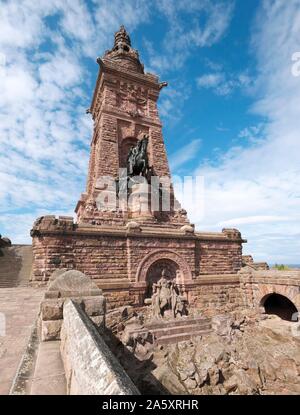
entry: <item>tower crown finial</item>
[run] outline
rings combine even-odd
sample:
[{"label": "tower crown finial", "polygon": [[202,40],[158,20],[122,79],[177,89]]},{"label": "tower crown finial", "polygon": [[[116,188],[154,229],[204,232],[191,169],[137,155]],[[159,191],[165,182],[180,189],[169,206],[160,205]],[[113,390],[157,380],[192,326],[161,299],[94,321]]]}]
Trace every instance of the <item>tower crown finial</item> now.
[{"label": "tower crown finial", "polygon": [[115,62],[120,64],[123,68],[126,67],[130,70],[137,72],[144,73],[144,68],[139,59],[138,51],[131,47],[131,40],[124,26],[125,25],[121,25],[119,30],[115,33],[114,38],[114,45],[112,49],[105,52],[104,59],[108,59]]},{"label": "tower crown finial", "polygon": [[129,36],[123,24],[120,28],[115,34],[114,48],[118,48],[121,46],[127,46],[131,47],[131,41]]}]

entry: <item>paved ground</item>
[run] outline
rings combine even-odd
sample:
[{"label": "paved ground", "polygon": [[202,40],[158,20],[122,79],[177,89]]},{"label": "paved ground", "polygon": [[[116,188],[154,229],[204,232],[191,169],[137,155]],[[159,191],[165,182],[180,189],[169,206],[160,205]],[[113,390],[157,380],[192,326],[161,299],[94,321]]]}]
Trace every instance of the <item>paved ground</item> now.
[{"label": "paved ground", "polygon": [[60,341],[48,341],[46,342],[40,342],[38,350],[37,359],[33,376],[31,381],[30,394],[33,395],[66,395],[66,383],[64,369],[60,351]]},{"label": "paved ground", "polygon": [[[28,287],[17,287],[13,288],[0,288],[0,314],[0,330],[0,395],[4,395],[8,394],[28,341],[39,310],[39,305],[44,293],[44,289]],[[4,336],[1,331],[3,316],[5,317],[6,332]]]}]

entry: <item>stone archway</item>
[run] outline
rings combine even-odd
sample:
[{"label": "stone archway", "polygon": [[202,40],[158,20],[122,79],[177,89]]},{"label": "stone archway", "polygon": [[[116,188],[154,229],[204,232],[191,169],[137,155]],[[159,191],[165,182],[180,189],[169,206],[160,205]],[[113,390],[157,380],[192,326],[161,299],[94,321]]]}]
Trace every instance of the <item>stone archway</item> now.
[{"label": "stone archway", "polygon": [[167,278],[173,279],[180,276],[181,283],[192,279],[192,275],[189,267],[185,260],[181,256],[175,252],[170,250],[157,250],[148,255],[144,259],[140,264],[137,270],[136,277],[136,283],[141,283],[145,284],[145,295],[149,297],[150,293],[152,284],[159,279],[161,275],[162,269],[166,270]]},{"label": "stone archway", "polygon": [[289,321],[298,321],[298,315],[297,317],[298,312],[297,308],[293,302],[287,297],[283,295],[276,293],[271,293],[266,295],[262,298],[260,302],[260,306],[264,308],[266,314],[276,315],[280,317],[281,319]]},{"label": "stone archway", "polygon": [[146,290],[145,297],[150,298],[152,294],[152,285],[158,281],[161,277],[163,269],[166,272],[165,277],[170,280],[176,279],[176,272],[180,269],[177,263],[169,259],[159,259],[153,263],[149,268],[146,277],[146,286],[147,284]]}]

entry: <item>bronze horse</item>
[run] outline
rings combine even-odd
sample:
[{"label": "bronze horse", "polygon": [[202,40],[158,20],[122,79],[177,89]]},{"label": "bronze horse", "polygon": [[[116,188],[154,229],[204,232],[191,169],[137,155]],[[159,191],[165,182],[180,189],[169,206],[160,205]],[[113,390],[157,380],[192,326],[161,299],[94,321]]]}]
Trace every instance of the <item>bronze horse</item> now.
[{"label": "bronze horse", "polygon": [[125,192],[127,190],[129,181],[134,181],[134,176],[144,176],[149,182],[149,177],[152,171],[149,165],[147,150],[149,139],[148,135],[144,135],[144,137],[133,147],[129,151],[127,158],[127,175],[121,179],[120,178],[116,179],[116,186],[117,194]]},{"label": "bronze horse", "polygon": [[147,150],[149,139],[148,135],[144,135],[143,139],[138,142],[137,145],[130,150],[127,159],[127,163],[128,175],[129,177],[138,176],[142,175],[142,176],[146,177],[149,170],[149,166]]}]

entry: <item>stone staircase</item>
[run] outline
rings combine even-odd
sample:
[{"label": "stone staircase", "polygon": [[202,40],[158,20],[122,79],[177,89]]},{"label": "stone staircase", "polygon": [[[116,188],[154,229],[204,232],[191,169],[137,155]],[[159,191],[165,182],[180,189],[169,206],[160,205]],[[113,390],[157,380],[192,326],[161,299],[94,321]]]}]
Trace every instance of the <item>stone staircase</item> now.
[{"label": "stone staircase", "polygon": [[13,245],[7,247],[1,248],[0,259],[0,288],[10,288],[18,286],[24,286],[28,285],[32,267],[32,245]]},{"label": "stone staircase", "polygon": [[211,319],[207,318],[199,317],[184,317],[179,319],[169,320],[165,322],[157,322],[146,325],[143,329],[136,330],[135,333],[138,334],[142,334],[147,332],[151,332],[153,334],[155,341],[158,345],[162,345],[176,343],[182,341],[190,340],[191,338],[208,334],[212,332],[212,328]]}]

